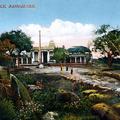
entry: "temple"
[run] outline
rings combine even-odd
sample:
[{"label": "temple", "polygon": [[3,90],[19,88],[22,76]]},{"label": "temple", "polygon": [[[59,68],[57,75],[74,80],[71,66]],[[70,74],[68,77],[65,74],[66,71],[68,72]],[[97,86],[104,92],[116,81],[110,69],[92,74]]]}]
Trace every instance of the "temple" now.
[{"label": "temple", "polygon": [[90,61],[91,57],[91,52],[89,48],[82,46],[76,46],[68,49],[69,55],[68,61],[66,62],[72,63],[76,63],[85,64]]},{"label": "temple", "polygon": [[41,47],[41,50],[39,50],[39,47],[32,47],[34,48],[30,51],[32,52],[22,52],[21,57],[19,59],[19,63],[22,64],[37,64],[41,62],[41,63],[46,64],[44,63],[49,63],[52,59],[53,53],[54,47],[55,49],[55,45],[54,41],[50,41],[48,46],[45,46]]},{"label": "temple", "polygon": [[[55,45],[54,41],[50,41],[48,45],[49,46],[42,46],[39,50],[39,47],[32,47],[34,48],[30,51],[32,52],[25,52],[23,51],[20,58],[19,59],[19,63],[22,65],[28,65],[28,64],[32,65],[36,65],[40,63],[44,64],[51,63],[55,63],[55,59],[54,61],[52,58],[54,54],[53,51],[56,46]],[[66,60],[66,63],[70,63],[74,64],[72,63],[79,64],[85,64],[90,61],[91,57],[91,50],[90,52],[89,48],[82,46],[75,46],[73,47],[68,49],[69,56]]]}]

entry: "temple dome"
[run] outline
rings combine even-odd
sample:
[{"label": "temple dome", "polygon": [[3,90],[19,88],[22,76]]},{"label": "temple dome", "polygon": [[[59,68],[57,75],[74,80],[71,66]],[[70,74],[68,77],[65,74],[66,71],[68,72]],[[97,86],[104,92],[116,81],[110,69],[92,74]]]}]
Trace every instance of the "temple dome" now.
[{"label": "temple dome", "polygon": [[49,43],[49,48],[55,48],[55,44],[53,40],[52,39]]}]

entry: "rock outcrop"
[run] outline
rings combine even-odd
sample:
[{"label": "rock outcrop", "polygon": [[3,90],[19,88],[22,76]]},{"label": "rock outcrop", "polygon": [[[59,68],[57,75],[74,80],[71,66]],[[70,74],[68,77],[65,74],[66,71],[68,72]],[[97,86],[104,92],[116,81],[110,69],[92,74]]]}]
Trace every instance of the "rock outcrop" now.
[{"label": "rock outcrop", "polygon": [[102,120],[120,120],[120,118],[118,114],[112,109],[113,108],[108,105],[104,103],[97,103],[99,104],[94,104],[96,105],[92,106],[92,110],[93,114],[98,115],[101,119]]}]

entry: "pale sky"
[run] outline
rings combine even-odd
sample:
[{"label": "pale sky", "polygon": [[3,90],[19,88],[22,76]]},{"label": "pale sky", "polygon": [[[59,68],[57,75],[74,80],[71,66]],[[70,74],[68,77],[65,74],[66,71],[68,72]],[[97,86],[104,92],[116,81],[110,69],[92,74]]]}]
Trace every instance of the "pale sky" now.
[{"label": "pale sky", "polygon": [[[0,33],[8,31],[15,29],[21,29],[28,35],[29,35],[34,43],[34,46],[39,44],[38,43],[38,31],[41,30],[42,39],[42,43],[43,45],[48,44],[49,40],[54,40],[55,42],[58,46],[62,46],[63,44],[67,47],[82,45],[87,46],[88,41],[94,40],[94,36],[93,31],[95,31],[96,27],[103,24],[109,24],[113,26],[119,26],[120,16],[120,0],[0,0],[0,7],[3,5],[6,5],[6,8],[0,8],[0,29]],[[22,5],[31,5],[29,4],[36,6],[33,8],[9,8],[9,5],[17,5],[15,4]]]}]

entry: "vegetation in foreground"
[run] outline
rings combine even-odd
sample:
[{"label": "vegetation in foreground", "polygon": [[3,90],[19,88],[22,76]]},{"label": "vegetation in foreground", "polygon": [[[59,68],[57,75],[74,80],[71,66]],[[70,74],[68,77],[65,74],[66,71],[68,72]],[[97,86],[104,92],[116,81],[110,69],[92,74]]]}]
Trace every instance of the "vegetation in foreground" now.
[{"label": "vegetation in foreground", "polygon": [[112,120],[111,118],[115,118],[114,120],[118,120],[119,114],[119,105],[120,101],[119,97],[115,96],[112,92],[103,90],[96,87],[91,86],[66,79],[58,75],[36,74],[33,75],[29,74],[19,74],[21,73],[16,74],[17,78],[14,76],[9,80],[6,73],[1,72],[0,87],[1,87],[0,96],[0,112],[1,120],[34,120],[50,120],[50,118],[54,120],[99,120],[101,119]]}]

